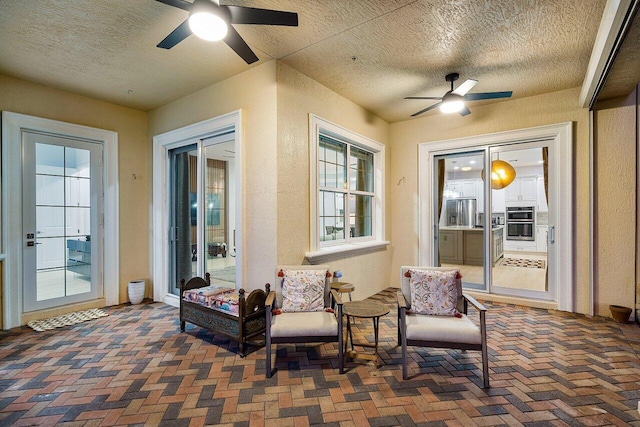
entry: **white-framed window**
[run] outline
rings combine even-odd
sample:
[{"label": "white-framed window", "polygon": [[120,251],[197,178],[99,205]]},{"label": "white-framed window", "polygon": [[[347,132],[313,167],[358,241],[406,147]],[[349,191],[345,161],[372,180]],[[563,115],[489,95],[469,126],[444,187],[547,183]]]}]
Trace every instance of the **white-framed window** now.
[{"label": "white-framed window", "polygon": [[388,244],[384,239],[384,145],[314,115],[310,115],[310,145],[311,251],[305,255],[312,261],[319,260],[330,254],[350,252]]}]

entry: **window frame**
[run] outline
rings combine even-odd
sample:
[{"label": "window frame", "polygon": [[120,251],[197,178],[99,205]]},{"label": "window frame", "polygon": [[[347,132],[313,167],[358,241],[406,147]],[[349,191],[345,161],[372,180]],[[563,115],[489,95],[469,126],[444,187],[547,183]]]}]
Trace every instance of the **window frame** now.
[{"label": "window frame", "polygon": [[[321,262],[337,258],[341,258],[385,247],[389,242],[385,240],[385,205],[384,201],[385,169],[385,145],[314,115],[310,113],[309,118],[310,185],[310,251],[305,254],[306,258],[312,262]],[[319,165],[319,150],[321,134],[345,144],[363,149],[373,154],[373,184],[371,217],[372,235],[368,236],[351,238],[346,231],[344,240],[328,241],[321,242],[319,230],[320,217],[319,206],[319,195],[322,190],[332,191],[337,189],[320,186]],[[348,188],[337,192],[345,194],[345,205],[349,203],[348,199],[349,195],[372,194]],[[350,148],[348,148],[346,169],[350,172],[349,158]],[[345,208],[345,219],[349,219]]]}]

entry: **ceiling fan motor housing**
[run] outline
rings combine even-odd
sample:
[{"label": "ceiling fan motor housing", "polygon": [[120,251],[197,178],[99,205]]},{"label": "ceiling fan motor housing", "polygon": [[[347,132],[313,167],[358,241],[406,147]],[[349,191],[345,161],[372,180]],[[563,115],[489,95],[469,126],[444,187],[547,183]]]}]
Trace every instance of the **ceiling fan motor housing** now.
[{"label": "ceiling fan motor housing", "polygon": [[445,76],[445,80],[448,82],[451,82],[453,85],[453,82],[459,79],[459,73],[450,73]]}]

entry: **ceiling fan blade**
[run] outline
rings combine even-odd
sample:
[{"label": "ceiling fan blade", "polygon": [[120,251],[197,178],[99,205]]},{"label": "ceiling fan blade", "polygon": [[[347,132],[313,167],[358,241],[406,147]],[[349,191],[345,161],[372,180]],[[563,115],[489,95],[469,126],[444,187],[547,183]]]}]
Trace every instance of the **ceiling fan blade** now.
[{"label": "ceiling fan blade", "polygon": [[293,26],[298,26],[298,17],[297,13],[247,7],[237,6],[222,6],[230,12],[231,16],[230,22],[236,24],[257,24],[270,25]]},{"label": "ceiling fan blade", "polygon": [[466,80],[466,81],[459,86],[454,90],[451,92],[457,95],[463,96],[473,88],[478,82],[477,80],[469,79]]},{"label": "ceiling fan blade", "polygon": [[192,3],[182,0],[155,0],[157,1],[164,4],[188,11],[190,11],[192,4]]},{"label": "ceiling fan blade", "polygon": [[428,100],[442,100],[442,97],[415,97],[409,96],[411,97],[406,97],[403,99],[411,99]]},{"label": "ceiling fan blade", "polygon": [[442,102],[438,102],[426,108],[415,113],[410,116],[413,117],[414,117],[419,115],[430,110],[435,108],[439,106]]},{"label": "ceiling fan blade", "polygon": [[503,92],[498,92],[476,93],[468,94],[464,95],[465,99],[470,101],[490,99],[507,98],[512,97],[512,91],[505,91]]},{"label": "ceiling fan blade", "polygon": [[228,27],[228,32],[224,40],[226,44],[230,47],[248,64],[255,62],[259,59],[251,49],[233,27],[230,24]]},{"label": "ceiling fan blade", "polygon": [[467,106],[465,105],[461,111],[458,113],[462,116],[465,116],[471,113],[471,112]]},{"label": "ceiling fan blade", "polygon": [[157,45],[157,47],[166,49],[170,49],[190,35],[192,34],[188,24],[188,20],[186,20],[175,29],[164,39]]}]

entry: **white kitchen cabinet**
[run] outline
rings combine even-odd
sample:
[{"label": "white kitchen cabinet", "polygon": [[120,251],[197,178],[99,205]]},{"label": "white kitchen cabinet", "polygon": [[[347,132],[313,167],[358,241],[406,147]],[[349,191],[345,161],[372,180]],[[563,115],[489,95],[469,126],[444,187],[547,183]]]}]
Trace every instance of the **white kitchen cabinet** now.
[{"label": "white kitchen cabinet", "polygon": [[459,181],[447,181],[445,184],[445,191],[450,192],[451,194],[450,198],[455,198],[460,197],[460,191],[461,193],[460,185]]},{"label": "white kitchen cabinet", "polygon": [[461,196],[462,197],[477,197],[477,180],[463,180],[460,182]]},{"label": "white kitchen cabinet", "polygon": [[544,188],[544,177],[538,177],[537,180],[536,191],[537,195],[536,208],[537,212],[548,212],[548,207],[547,200]]},{"label": "white kitchen cabinet", "polygon": [[536,241],[516,241],[506,239],[504,245],[504,251],[527,252],[537,252],[537,245]]},{"label": "white kitchen cabinet", "polygon": [[515,178],[511,184],[505,188],[505,202],[529,202],[534,206],[536,202],[537,190],[537,181],[536,177],[521,177],[519,178]]},{"label": "white kitchen cabinet", "polygon": [[453,197],[462,197],[466,198],[469,197],[473,198],[477,198],[477,182],[481,180],[451,180],[445,183],[445,189],[453,193]]},{"label": "white kitchen cabinet", "polygon": [[500,212],[501,213],[506,213],[505,204],[505,189],[501,189],[499,190],[492,190],[492,212],[496,213]]},{"label": "white kitchen cabinet", "polygon": [[547,252],[548,229],[548,226],[536,226],[536,252]]}]

